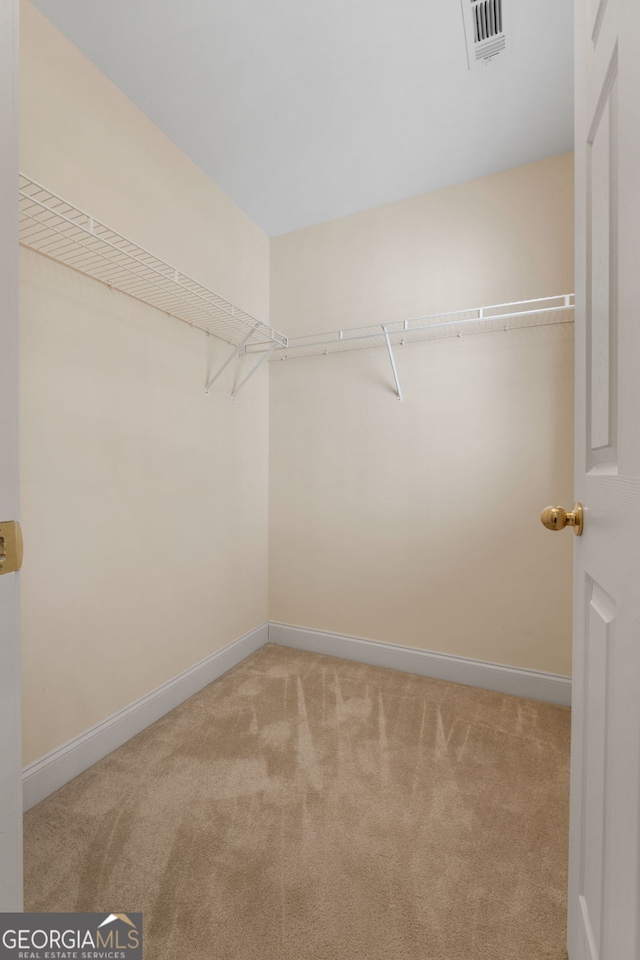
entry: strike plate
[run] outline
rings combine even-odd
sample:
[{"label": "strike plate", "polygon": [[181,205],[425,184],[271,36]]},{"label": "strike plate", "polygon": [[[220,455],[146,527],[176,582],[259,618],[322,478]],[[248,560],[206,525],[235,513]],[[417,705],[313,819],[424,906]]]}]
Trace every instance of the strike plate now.
[{"label": "strike plate", "polygon": [[17,521],[0,521],[0,575],[15,572],[21,569],[23,558],[23,543],[20,525]]}]

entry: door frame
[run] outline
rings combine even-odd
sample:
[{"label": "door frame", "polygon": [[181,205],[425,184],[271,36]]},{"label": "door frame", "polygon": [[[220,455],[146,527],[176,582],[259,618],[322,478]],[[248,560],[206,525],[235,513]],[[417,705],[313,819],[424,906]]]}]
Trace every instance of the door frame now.
[{"label": "door frame", "polygon": [[[18,244],[19,102],[18,89],[18,40],[19,0],[3,0],[0,4],[0,181],[0,520],[17,520],[19,515],[19,329],[18,296],[19,285]],[[22,818],[21,638],[20,633],[20,573],[0,575],[0,776],[0,911],[21,911],[23,907]]]}]

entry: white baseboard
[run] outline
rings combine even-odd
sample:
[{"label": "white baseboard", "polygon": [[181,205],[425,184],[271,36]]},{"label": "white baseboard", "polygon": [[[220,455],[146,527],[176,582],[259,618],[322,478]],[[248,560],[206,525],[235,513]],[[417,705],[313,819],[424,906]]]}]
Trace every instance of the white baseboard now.
[{"label": "white baseboard", "polygon": [[571,705],[571,678],[564,676],[397,645],[270,622],[269,627],[269,642],[308,651],[413,673],[438,679],[566,706]]},{"label": "white baseboard", "polygon": [[359,638],[351,637],[278,623],[265,623],[59,747],[25,767],[23,774],[23,806],[26,811],[225,673],[268,642],[364,663],[405,671],[434,678],[567,706],[571,704],[571,678],[563,676]]},{"label": "white baseboard", "polygon": [[164,684],[30,764],[23,770],[23,806],[25,811],[39,802],[219,677],[264,645],[268,640],[268,624],[265,623],[206,658]]}]

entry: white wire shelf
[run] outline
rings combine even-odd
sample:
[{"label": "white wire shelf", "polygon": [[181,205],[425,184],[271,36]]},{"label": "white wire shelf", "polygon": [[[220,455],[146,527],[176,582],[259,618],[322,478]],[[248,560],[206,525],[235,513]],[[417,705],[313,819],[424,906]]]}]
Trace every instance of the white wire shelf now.
[{"label": "white wire shelf", "polygon": [[[475,334],[570,322],[574,320],[574,294],[565,295],[480,307],[461,311],[385,323],[289,338],[286,346],[277,345],[271,352],[269,360],[277,360],[326,354],[350,350],[386,346],[398,346],[416,342]],[[259,352],[266,348],[266,344],[256,343],[248,346],[247,352]]]},{"label": "white wire shelf", "polygon": [[287,346],[286,337],[155,256],[151,253],[26,176],[21,174],[19,184],[20,241],[24,246],[63,263],[84,274],[233,345],[248,345],[254,336],[263,346]]},{"label": "white wire shelf", "polygon": [[59,262],[232,345],[235,349],[204,386],[206,394],[235,357],[251,353],[258,355],[258,361],[231,394],[232,400],[265,360],[285,359],[334,353],[349,350],[387,346],[399,401],[402,394],[393,352],[394,347],[416,342],[488,332],[571,322],[574,318],[574,295],[570,294],[475,308],[443,314],[419,317],[290,338],[265,324],[25,175],[19,177],[20,241],[24,246]]}]

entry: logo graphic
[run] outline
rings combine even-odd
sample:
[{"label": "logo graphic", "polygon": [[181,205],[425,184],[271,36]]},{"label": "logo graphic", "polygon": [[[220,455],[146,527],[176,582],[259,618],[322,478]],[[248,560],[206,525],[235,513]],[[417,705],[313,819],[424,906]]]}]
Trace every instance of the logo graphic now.
[{"label": "logo graphic", "polygon": [[136,924],[132,922],[126,914],[110,914],[99,926],[100,928],[105,926],[109,924],[118,919],[122,921],[137,930]]},{"label": "logo graphic", "polygon": [[136,913],[65,913],[0,913],[0,960],[80,960],[142,960],[142,913]]}]

